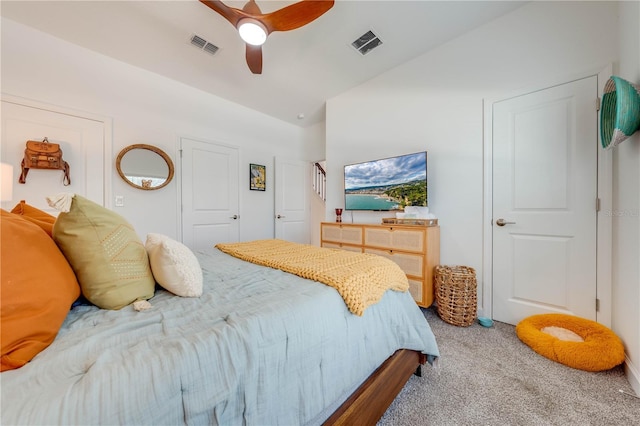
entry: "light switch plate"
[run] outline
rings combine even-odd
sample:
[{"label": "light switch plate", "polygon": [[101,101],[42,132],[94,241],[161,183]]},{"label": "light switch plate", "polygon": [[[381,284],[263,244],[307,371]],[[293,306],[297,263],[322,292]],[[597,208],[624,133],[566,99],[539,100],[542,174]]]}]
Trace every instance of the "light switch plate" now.
[{"label": "light switch plate", "polygon": [[124,196],[120,195],[116,195],[118,196],[115,196],[115,206],[118,207],[123,207],[124,205]]}]

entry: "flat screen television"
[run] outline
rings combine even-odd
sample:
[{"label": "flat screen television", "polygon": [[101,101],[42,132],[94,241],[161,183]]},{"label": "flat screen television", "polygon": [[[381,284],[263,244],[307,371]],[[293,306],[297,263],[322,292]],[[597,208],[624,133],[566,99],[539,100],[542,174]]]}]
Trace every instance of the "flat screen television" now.
[{"label": "flat screen television", "polygon": [[427,152],[420,152],[410,154],[370,161],[347,165],[344,168],[345,210],[394,211],[402,211],[407,206],[427,206]]}]

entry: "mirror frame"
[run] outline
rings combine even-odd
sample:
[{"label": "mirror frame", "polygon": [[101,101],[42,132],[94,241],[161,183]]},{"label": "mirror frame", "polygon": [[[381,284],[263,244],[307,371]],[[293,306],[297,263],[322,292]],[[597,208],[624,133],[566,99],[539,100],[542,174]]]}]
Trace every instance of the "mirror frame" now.
[{"label": "mirror frame", "polygon": [[[161,149],[152,145],[144,144],[133,144],[122,149],[118,155],[116,161],[116,168],[121,178],[129,185],[138,189],[147,190],[156,190],[164,187],[170,183],[174,175],[174,166],[170,157]],[[165,182],[157,186],[147,188],[129,181],[121,168],[121,161],[125,154],[134,149],[145,149],[153,152],[161,156],[168,166],[169,172],[168,176],[165,181]]]}]

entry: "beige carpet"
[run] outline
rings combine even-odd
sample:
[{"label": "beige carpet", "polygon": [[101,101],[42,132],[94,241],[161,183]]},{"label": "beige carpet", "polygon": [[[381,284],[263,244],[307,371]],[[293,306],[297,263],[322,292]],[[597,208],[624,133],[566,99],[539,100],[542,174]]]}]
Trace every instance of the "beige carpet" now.
[{"label": "beige carpet", "polygon": [[621,366],[605,372],[594,373],[573,369],[538,355],[517,338],[513,326],[497,322],[490,328],[485,328],[476,323],[469,327],[457,327],[443,322],[432,307],[423,311],[433,330],[440,348],[441,356],[438,368],[423,367],[423,377],[413,376],[379,422],[379,426],[420,425],[563,425],[640,425],[640,399],[620,392],[633,393]]}]

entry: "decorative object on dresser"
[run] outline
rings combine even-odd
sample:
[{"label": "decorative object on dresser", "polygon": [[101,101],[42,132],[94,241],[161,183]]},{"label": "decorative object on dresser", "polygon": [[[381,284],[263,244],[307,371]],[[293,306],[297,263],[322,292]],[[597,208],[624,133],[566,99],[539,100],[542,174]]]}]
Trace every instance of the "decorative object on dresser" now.
[{"label": "decorative object on dresser", "polygon": [[336,217],[336,222],[342,222],[342,215],[343,209],[341,208],[337,208],[335,209]]},{"label": "decorative object on dresser", "polygon": [[438,226],[438,219],[414,218],[383,218],[382,221],[383,224],[411,225],[432,226]]},{"label": "decorative object on dresser", "polygon": [[440,238],[440,226],[401,225],[385,224],[348,224],[328,222],[322,222],[321,227],[321,246],[328,248],[337,248],[351,251],[377,254],[392,260],[400,266],[407,276],[410,286],[409,291],[418,305],[424,307],[430,306],[434,301],[433,282],[433,275],[434,267],[439,264],[440,258],[439,242]]}]

